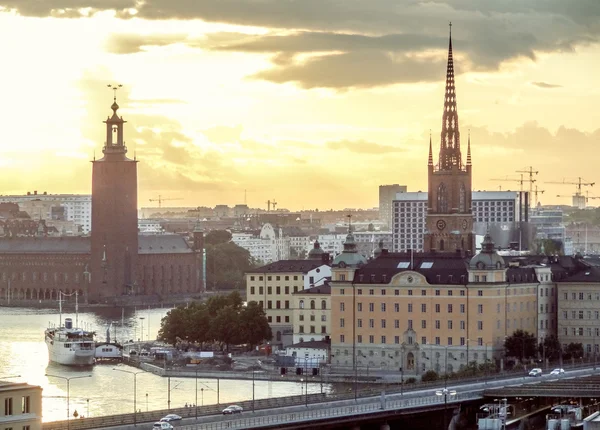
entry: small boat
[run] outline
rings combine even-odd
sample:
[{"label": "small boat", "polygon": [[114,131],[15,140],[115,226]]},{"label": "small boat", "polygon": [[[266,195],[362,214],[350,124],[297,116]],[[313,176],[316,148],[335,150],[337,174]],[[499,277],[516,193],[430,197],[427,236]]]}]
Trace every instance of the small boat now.
[{"label": "small boat", "polygon": [[123,346],[117,343],[113,342],[101,342],[96,344],[95,349],[95,357],[97,361],[122,361],[123,357]]},{"label": "small boat", "polygon": [[[62,292],[60,292],[59,301],[60,316],[61,322],[58,327],[51,327],[45,330],[45,341],[48,348],[49,356],[49,360],[59,364],[73,366],[88,366],[94,364],[95,354],[95,343],[94,339],[95,333],[78,328],[73,326],[73,322],[71,318],[66,318],[64,326],[62,324]],[[77,305],[77,295],[76,298],[76,313],[78,308]]]}]

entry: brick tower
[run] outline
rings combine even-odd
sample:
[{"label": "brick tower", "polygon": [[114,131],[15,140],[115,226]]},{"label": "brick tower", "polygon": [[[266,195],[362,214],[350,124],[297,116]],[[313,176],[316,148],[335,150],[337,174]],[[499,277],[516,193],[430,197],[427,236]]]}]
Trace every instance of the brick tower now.
[{"label": "brick tower", "polygon": [[460,146],[460,136],[456,98],[452,48],[451,27],[450,23],[450,31],[449,44],[440,149],[438,163],[434,165],[433,160],[431,135],[429,145],[428,174],[428,211],[426,219],[426,233],[424,239],[424,251],[453,252],[460,251],[472,253],[475,249],[471,203],[472,171],[469,136],[466,164],[463,165]]},{"label": "brick tower", "polygon": [[117,115],[118,105],[116,101],[116,87],[111,87],[115,92],[114,102],[111,107],[113,114],[104,121],[106,125],[106,140],[101,159],[93,161],[92,184],[92,211],[90,299],[103,302],[107,297],[136,294],[137,278],[136,274],[138,255],[137,192],[137,161],[127,158],[127,149],[125,145],[123,129],[125,121]]}]

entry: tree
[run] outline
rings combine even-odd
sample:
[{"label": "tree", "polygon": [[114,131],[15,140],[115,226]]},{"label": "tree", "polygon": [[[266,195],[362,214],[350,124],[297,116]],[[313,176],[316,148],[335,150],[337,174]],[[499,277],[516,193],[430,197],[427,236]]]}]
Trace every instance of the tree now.
[{"label": "tree", "polygon": [[226,289],[231,289],[245,285],[245,273],[255,266],[248,250],[240,247],[232,242],[227,242],[213,245],[209,244],[205,246],[206,250],[206,271],[207,287],[212,287],[213,290]]},{"label": "tree", "polygon": [[256,301],[250,301],[247,305],[241,312],[240,319],[240,328],[243,337],[249,345],[251,349],[263,341],[272,339],[272,331],[267,321],[265,313],[261,306]]},{"label": "tree", "polygon": [[504,343],[504,347],[506,352],[506,356],[510,356],[522,359],[530,358],[536,355],[537,345],[536,337],[532,334],[520,329],[514,332],[513,335],[506,338]]},{"label": "tree", "polygon": [[232,234],[226,230],[213,230],[208,232],[205,238],[205,245],[218,245],[230,242],[232,238]]},{"label": "tree", "polygon": [[551,360],[555,360],[559,359],[562,349],[557,337],[553,335],[547,335],[543,340],[538,347],[538,351],[541,356],[547,359]]},{"label": "tree", "polygon": [[176,307],[178,308],[171,309],[161,321],[161,326],[159,330],[157,338],[160,340],[172,345],[176,344],[178,339],[188,339],[191,326],[189,317],[191,312],[184,307]]},{"label": "tree", "polygon": [[214,341],[219,342],[222,350],[228,351],[231,344],[239,344],[245,342],[240,329],[240,315],[231,306],[227,306],[220,310],[211,322],[210,335]]},{"label": "tree", "polygon": [[584,351],[582,343],[572,343],[568,344],[565,353],[566,351],[564,358],[569,359],[573,358],[578,359],[583,357]]},{"label": "tree", "polygon": [[427,371],[422,375],[421,380],[422,382],[426,382],[435,381],[439,379],[439,377],[438,373],[433,370],[428,370],[430,371]]}]

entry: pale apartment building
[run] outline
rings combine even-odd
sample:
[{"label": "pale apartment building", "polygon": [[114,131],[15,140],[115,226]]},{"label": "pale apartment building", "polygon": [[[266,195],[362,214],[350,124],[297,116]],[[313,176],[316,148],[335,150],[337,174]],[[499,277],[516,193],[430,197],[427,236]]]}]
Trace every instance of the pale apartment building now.
[{"label": "pale apartment building", "polygon": [[557,335],[564,351],[569,343],[582,343],[586,358],[595,356],[598,361],[600,351],[599,347],[600,343],[600,267],[586,265],[580,262],[580,266],[568,273],[555,274],[557,281],[557,291],[558,310],[557,314],[558,326]]},{"label": "pale apartment building", "polygon": [[39,386],[30,385],[26,383],[10,382],[0,380],[0,407],[3,407],[2,415],[0,415],[0,428],[4,429],[21,430],[42,430],[42,388]]},{"label": "pale apartment building", "polygon": [[327,283],[293,293],[293,319],[293,343],[296,344],[309,341],[320,341],[330,337],[331,307],[331,289],[328,283]]},{"label": "pale apartment building", "polygon": [[523,329],[537,336],[538,318],[538,266],[508,264],[496,252],[488,234],[481,253],[470,258],[457,253],[413,253],[391,254],[384,249],[378,258],[349,270],[349,264],[340,267],[333,264],[331,288],[331,345],[333,366],[385,369],[403,369],[405,374],[419,375],[430,369],[440,373],[457,371],[468,362],[482,363],[485,359],[500,361],[504,358],[504,339],[518,329]]},{"label": "pale apartment building", "polygon": [[328,263],[328,256],[324,253],[321,258],[302,260],[281,260],[252,270],[246,273],[247,301],[256,301],[264,310],[268,321],[273,333],[273,346],[284,347],[293,343],[293,310],[294,294],[315,287],[319,287],[331,278],[331,268]]}]

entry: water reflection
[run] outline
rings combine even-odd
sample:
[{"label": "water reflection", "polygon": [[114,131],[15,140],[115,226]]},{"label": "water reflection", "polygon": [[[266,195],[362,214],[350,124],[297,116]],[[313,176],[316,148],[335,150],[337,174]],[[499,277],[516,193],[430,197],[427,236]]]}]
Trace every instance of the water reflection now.
[{"label": "water reflection", "polygon": [[[78,415],[93,416],[134,412],[134,375],[112,370],[115,364],[101,364],[88,368],[69,367],[48,362],[48,353],[44,340],[44,331],[50,323],[59,325],[59,314],[57,309],[0,308],[0,326],[2,330],[0,337],[0,376],[21,375],[20,380],[43,387],[43,412],[44,422],[65,419],[67,414],[67,380],[46,376],[48,374],[69,378],[90,374],[92,377],[71,379],[69,385],[70,413],[77,411]],[[79,324],[97,332],[98,340],[104,340],[107,328],[112,324],[111,340],[115,333],[118,341],[141,338],[143,325],[144,338],[155,339],[163,317],[169,309],[139,309],[103,308],[79,313]],[[252,399],[252,381],[197,379],[198,403],[217,404],[217,392],[221,405]],[[169,396],[168,379],[144,372],[137,375],[137,408],[143,410],[167,409]],[[196,403],[196,378],[171,378],[170,400],[172,408]],[[255,381],[255,399],[303,394],[303,384],[287,382]],[[309,384],[308,393],[321,392],[320,384]],[[63,312],[62,319],[69,317],[75,319],[74,312]],[[139,371],[134,368],[122,366],[127,371]]]}]

